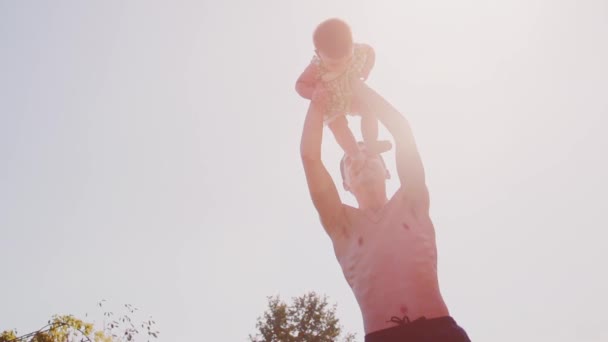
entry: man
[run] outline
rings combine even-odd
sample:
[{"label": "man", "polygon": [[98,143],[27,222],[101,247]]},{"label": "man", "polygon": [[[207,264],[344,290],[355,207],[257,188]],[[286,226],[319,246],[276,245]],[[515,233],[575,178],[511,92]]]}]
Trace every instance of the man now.
[{"label": "man", "polygon": [[362,115],[375,115],[391,134],[395,143],[397,171],[401,186],[389,201],[386,192],[386,180],[389,174],[378,152],[391,144],[379,144],[371,150],[361,146],[368,157],[361,161],[344,157],[341,163],[344,188],[355,196],[358,203],[358,209],[342,204],[335,184],[321,160],[321,148],[323,129],[323,119],[317,110],[309,110],[305,121],[301,143],[301,155],[311,197],[323,227],[332,241],[335,253],[344,275],[358,302],[363,317],[366,342],[389,341],[404,341],[463,342],[470,341],[466,333],[450,316],[439,289],[437,273],[437,258],[434,227],[429,216],[429,197],[422,163],[409,125],[405,118],[385,100],[362,82],[357,87],[358,97],[361,101]]}]

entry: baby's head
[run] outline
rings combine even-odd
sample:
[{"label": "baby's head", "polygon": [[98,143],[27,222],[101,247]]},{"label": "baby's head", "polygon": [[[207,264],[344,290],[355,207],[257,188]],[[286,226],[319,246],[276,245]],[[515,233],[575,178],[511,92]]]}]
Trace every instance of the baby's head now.
[{"label": "baby's head", "polygon": [[336,18],[332,18],[324,21],[318,25],[313,34],[313,41],[317,54],[328,66],[339,65],[349,60],[353,52],[353,40],[351,30],[348,24],[342,20]]}]

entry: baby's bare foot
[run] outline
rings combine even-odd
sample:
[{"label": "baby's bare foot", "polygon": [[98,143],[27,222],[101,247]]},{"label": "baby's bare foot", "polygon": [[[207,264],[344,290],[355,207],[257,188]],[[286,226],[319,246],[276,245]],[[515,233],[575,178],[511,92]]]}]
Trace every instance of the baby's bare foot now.
[{"label": "baby's bare foot", "polygon": [[387,140],[376,140],[378,141],[366,142],[366,148],[369,152],[379,154],[389,151],[392,147],[391,141]]}]

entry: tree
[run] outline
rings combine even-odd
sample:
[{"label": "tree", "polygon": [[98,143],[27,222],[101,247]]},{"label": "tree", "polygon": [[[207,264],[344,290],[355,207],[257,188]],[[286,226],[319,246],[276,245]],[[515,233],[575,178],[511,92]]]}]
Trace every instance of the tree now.
[{"label": "tree", "polygon": [[[136,341],[137,336],[143,335],[144,339],[149,342],[151,338],[157,338],[159,332],[154,329],[155,323],[151,318],[135,324],[133,317],[135,313],[138,309],[129,304],[125,304],[124,307],[127,312],[121,315],[115,316],[113,312],[107,310],[103,314],[104,318],[100,329],[95,329],[95,324],[83,321],[71,315],[55,315],[49,320],[47,325],[36,331],[18,337],[16,330],[6,330],[0,334],[0,342],[113,342]],[[105,300],[97,304],[101,308]],[[144,331],[140,333],[140,327]]]},{"label": "tree", "polygon": [[[258,317],[256,327],[258,331],[255,336],[249,335],[250,342],[332,342],[337,341],[342,331],[339,321],[335,314],[336,305],[329,306],[326,295],[322,297],[314,292],[310,292],[301,296],[292,298],[292,303],[288,304],[281,300],[278,295],[268,297],[268,309],[264,312],[263,317]],[[349,332],[342,340],[346,342],[355,342],[355,335]]]}]

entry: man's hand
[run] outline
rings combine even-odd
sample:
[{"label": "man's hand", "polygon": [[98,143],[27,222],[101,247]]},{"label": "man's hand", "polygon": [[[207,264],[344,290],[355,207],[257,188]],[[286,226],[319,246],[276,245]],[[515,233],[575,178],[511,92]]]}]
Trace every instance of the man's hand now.
[{"label": "man's hand", "polygon": [[311,100],[320,108],[326,108],[329,102],[330,97],[330,93],[325,86],[321,83],[319,83],[315,88],[312,95],[312,99]]},{"label": "man's hand", "polygon": [[313,63],[310,63],[299,77],[296,83],[295,88],[298,94],[303,97],[310,100],[315,87],[318,70],[317,66]]}]

